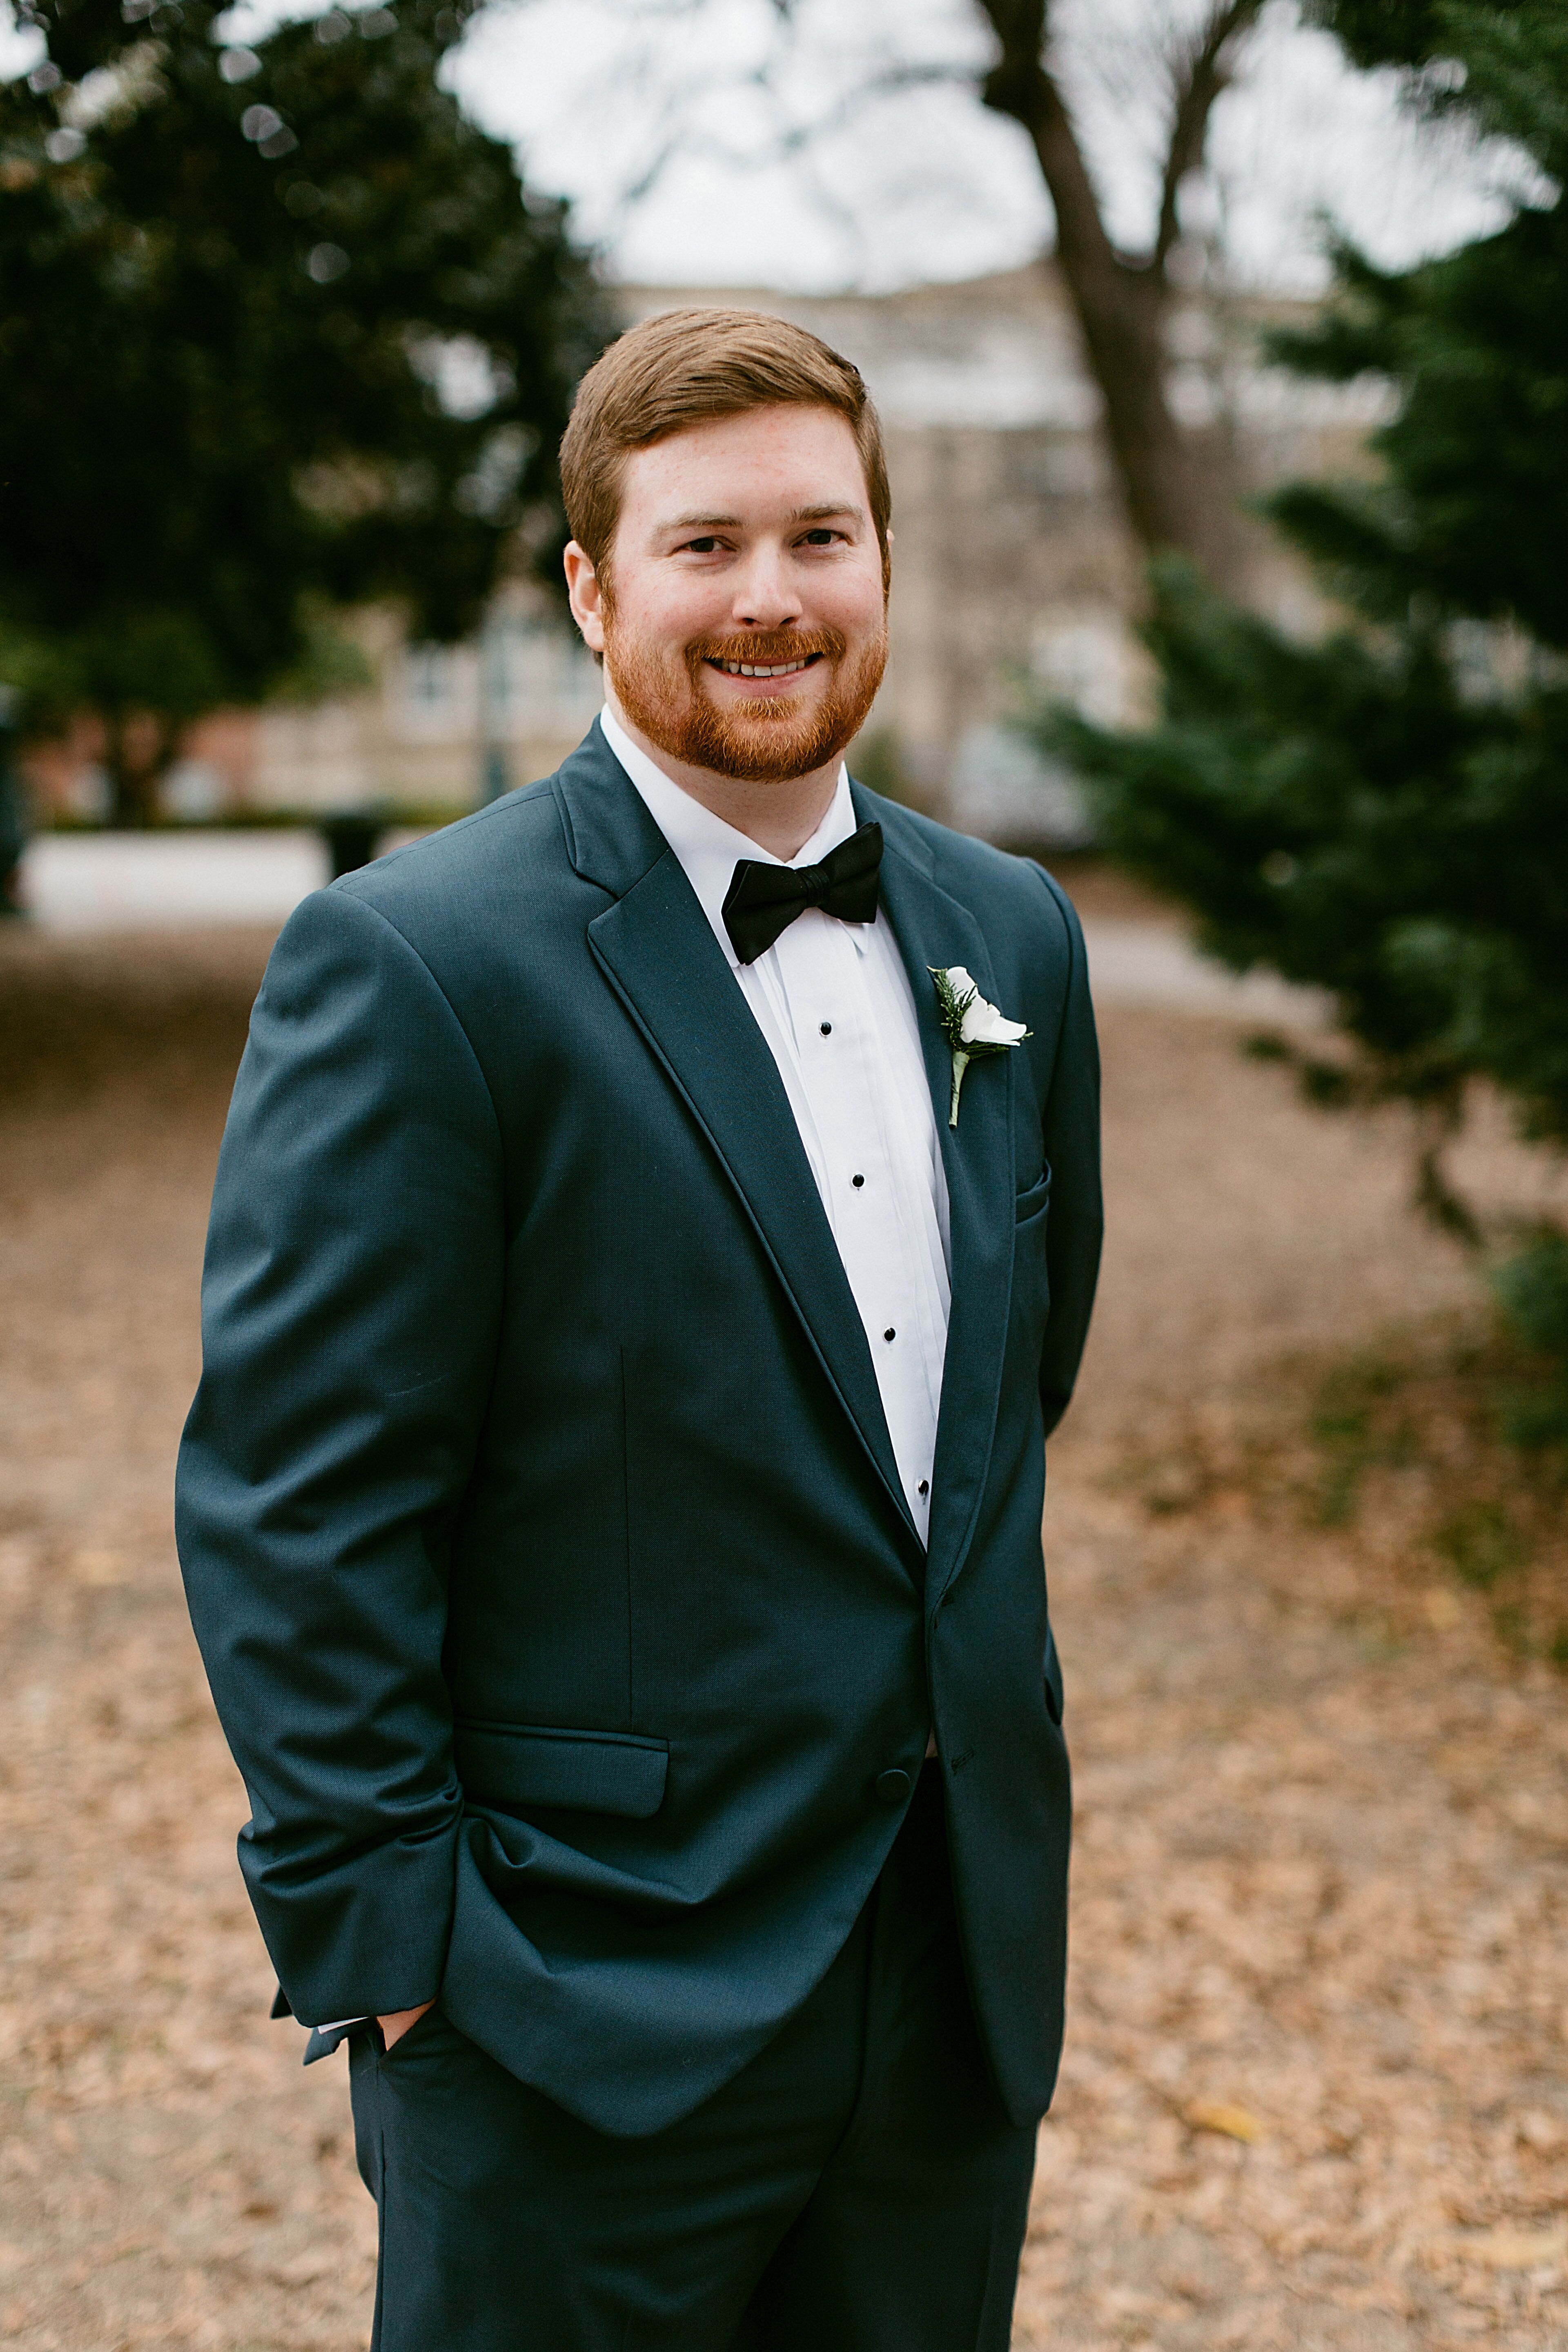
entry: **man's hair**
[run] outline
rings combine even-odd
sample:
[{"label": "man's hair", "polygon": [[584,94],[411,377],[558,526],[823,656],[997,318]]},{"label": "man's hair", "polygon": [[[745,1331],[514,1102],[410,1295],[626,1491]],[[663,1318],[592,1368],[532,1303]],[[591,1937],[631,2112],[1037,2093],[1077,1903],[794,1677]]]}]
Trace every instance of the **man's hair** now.
[{"label": "man's hair", "polygon": [[824,407],[843,416],[853,430],[862,464],[886,579],[890,500],[879,421],[856,365],[803,328],[769,314],[737,309],[684,309],[660,314],[635,326],[609,346],[581,381],[561,447],[559,467],[571,532],[606,584],[608,559],[619,516],[626,455],[699,424],[776,404]]}]

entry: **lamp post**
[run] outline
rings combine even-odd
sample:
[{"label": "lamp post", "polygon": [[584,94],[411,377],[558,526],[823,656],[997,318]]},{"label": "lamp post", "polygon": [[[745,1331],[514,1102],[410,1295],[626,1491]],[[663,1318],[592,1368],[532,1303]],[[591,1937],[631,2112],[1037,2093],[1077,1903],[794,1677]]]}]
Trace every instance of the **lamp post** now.
[{"label": "lamp post", "polygon": [[480,637],[479,696],[480,753],[479,793],[480,805],[494,802],[510,789],[510,763],[506,744],[506,726],[510,709],[510,633],[505,610],[493,601],[487,613]]}]

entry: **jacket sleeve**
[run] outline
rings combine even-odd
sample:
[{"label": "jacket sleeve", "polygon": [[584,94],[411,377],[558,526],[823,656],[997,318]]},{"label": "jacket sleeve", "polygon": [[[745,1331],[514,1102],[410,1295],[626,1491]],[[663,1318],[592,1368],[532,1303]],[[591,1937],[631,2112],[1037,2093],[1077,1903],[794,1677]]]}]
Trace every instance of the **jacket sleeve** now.
[{"label": "jacket sleeve", "polygon": [[503,1230],[500,1138],[486,1082],[451,1004],[404,936],[363,899],[340,887],[305,901],[276,946],[254,1013],[220,1156],[204,1276],[202,1381],[184,1431],[177,1475],[176,1531],[190,1610],[221,1721],[245,1781],[252,1816],[239,1837],[240,1865],[283,1992],[295,2015],[310,2022],[411,2007],[437,1992],[448,1940],[460,1803],[442,1663],[449,1536],[470,1472],[490,1381],[502,1296]]},{"label": "jacket sleeve", "polygon": [[1086,1340],[1097,1284],[1103,1231],[1100,1139],[1100,1064],[1083,936],[1076,910],[1052,878],[1037,868],[1067,927],[1069,962],[1067,995],[1043,1116],[1045,1160],[1053,1172],[1047,1243],[1050,1303],[1040,1370],[1040,1390],[1046,1432],[1048,1437],[1068,1408]]}]

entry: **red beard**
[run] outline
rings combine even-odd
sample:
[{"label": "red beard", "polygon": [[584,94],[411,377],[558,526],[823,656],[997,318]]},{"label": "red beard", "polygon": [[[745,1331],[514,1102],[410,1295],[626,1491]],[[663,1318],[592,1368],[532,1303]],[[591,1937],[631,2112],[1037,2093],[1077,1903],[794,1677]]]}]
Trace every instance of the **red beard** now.
[{"label": "red beard", "polygon": [[[841,754],[863,726],[883,676],[888,655],[885,631],[847,663],[848,641],[838,630],[763,632],[694,640],[684,648],[684,676],[631,643],[623,644],[606,612],[606,667],[625,716],[658,749],[685,763],[747,782],[787,782],[813,772]],[[809,709],[799,694],[761,696],[721,706],[710,697],[705,664],[721,659],[771,667],[815,655],[833,667],[828,692]]]}]

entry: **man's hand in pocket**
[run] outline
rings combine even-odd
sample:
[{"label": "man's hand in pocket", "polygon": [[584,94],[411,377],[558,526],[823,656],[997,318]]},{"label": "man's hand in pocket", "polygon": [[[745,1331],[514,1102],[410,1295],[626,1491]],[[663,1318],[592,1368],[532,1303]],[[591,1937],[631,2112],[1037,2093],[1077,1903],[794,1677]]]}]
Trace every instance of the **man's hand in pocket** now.
[{"label": "man's hand in pocket", "polygon": [[381,2031],[384,2049],[389,2051],[395,2043],[435,2003],[431,2000],[407,2010],[378,2016],[376,2021]]}]

